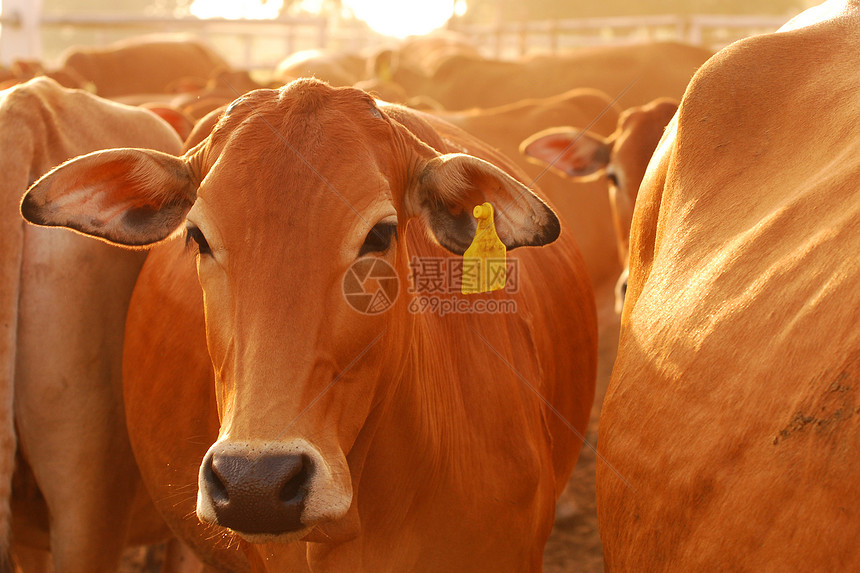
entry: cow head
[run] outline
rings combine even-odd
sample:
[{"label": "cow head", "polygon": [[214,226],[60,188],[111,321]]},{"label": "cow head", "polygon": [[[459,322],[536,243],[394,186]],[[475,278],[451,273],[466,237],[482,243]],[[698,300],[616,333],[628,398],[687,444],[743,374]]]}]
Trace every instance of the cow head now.
[{"label": "cow head", "polygon": [[575,181],[585,181],[604,176],[608,181],[621,262],[626,265],[631,220],[638,189],[652,154],[663,133],[665,127],[677,109],[679,103],[668,98],[661,98],[644,106],[631,108],[620,114],[616,131],[606,138],[582,129],[567,127],[550,128],[537,133],[524,140],[520,147],[521,152],[533,161],[548,165],[561,175]]},{"label": "cow head", "polygon": [[678,102],[670,98],[659,98],[645,105],[627,109],[619,116],[617,130],[607,138],[581,129],[568,127],[549,128],[531,136],[521,143],[520,150],[527,158],[549,166],[561,175],[575,181],[589,181],[599,177],[606,177],[609,185],[609,193],[619,257],[624,269],[616,287],[616,310],[620,313],[626,288],[630,230],[636,198],[651,157],[663,134],[665,128],[677,110]]},{"label": "cow head", "polygon": [[560,231],[554,213],[524,186],[494,166],[469,155],[436,153],[362,91],[301,79],[278,90],[257,90],[232,103],[208,138],[181,158],[145,150],[111,150],[80,157],[47,174],[29,190],[20,207],[25,218],[36,225],[64,226],[121,246],[146,246],[184,231],[190,248],[196,248],[198,277],[203,290],[209,352],[214,367],[221,425],[219,437],[200,465],[197,513],[201,520],[229,527],[250,541],[292,541],[321,527],[328,537],[354,515],[353,491],[361,471],[361,450],[373,432],[374,415],[396,389],[410,356],[410,344],[418,317],[408,314],[406,293],[385,313],[370,315],[357,312],[343,294],[344,277],[354,265],[383,262],[404,278],[408,275],[409,245],[426,241],[427,233],[453,253],[463,254],[475,232],[471,208],[487,200],[498,206],[495,226],[508,248],[552,242]]}]

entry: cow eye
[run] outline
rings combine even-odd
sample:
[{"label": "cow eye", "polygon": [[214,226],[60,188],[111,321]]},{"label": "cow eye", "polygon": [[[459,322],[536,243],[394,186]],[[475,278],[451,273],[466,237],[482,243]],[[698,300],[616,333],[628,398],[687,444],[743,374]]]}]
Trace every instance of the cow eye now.
[{"label": "cow eye", "polygon": [[396,222],[385,221],[377,223],[369,232],[359,252],[359,257],[369,253],[382,253],[388,250],[393,240],[397,235],[397,226]]},{"label": "cow eye", "polygon": [[619,185],[618,178],[616,174],[612,172],[607,172],[606,176],[608,181],[609,185],[613,186],[617,188]]},{"label": "cow eye", "polygon": [[201,256],[206,255],[211,255],[211,249],[208,242],[203,234],[197,226],[192,223],[188,222],[186,224],[186,246],[189,246],[192,240],[195,244],[196,243],[198,251]]}]

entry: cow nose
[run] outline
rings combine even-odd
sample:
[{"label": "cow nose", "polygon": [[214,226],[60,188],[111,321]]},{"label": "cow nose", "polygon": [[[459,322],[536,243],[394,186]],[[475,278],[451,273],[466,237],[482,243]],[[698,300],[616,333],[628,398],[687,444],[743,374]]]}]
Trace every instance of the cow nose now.
[{"label": "cow nose", "polygon": [[303,454],[265,454],[255,457],[233,453],[219,452],[216,446],[207,453],[201,468],[201,494],[208,497],[218,524],[240,533],[277,535],[302,529],[301,516],[312,468],[311,460]]}]

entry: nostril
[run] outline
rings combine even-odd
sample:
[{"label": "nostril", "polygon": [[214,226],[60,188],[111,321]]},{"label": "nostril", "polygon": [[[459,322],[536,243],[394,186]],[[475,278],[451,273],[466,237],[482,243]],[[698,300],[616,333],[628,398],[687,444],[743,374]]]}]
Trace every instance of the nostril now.
[{"label": "nostril", "polygon": [[279,493],[279,498],[281,502],[288,503],[300,503],[305,493],[305,487],[309,477],[310,461],[304,454],[297,461],[297,465],[293,468],[295,473],[288,477]]},{"label": "nostril", "polygon": [[238,532],[253,534],[257,533],[276,534],[301,530],[305,526],[302,522],[302,514],[315,471],[313,459],[305,454],[291,453],[265,453],[254,457],[243,452],[221,451],[214,446],[212,454],[205,457],[201,467],[200,499],[198,513],[203,520],[218,524]]},{"label": "nostril", "polygon": [[210,455],[203,465],[204,471],[204,477],[208,486],[207,490],[213,502],[217,504],[223,504],[229,502],[229,496],[227,488],[220,474],[214,456]]}]

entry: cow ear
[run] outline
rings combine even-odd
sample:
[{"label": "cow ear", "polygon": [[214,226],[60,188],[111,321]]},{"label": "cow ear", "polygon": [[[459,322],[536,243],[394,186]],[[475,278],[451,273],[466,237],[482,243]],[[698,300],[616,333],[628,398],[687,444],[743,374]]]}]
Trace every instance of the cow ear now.
[{"label": "cow ear", "polygon": [[466,154],[446,154],[429,159],[421,171],[416,184],[407,196],[407,208],[410,215],[420,216],[443,247],[456,254],[463,254],[473,240],[477,225],[472,213],[475,206],[488,202],[494,206],[496,231],[508,250],[521,246],[536,246],[552,243],[560,233],[559,220],[553,211],[527,187],[500,169],[485,161]]},{"label": "cow ear", "polygon": [[182,142],[185,142],[195,126],[194,120],[186,113],[167,104],[151,103],[144,103],[141,107],[153,113],[165,121],[172,127],[179,137]]},{"label": "cow ear", "polygon": [[614,141],[576,128],[565,127],[547,129],[532,135],[521,143],[520,150],[529,160],[535,163],[548,165],[568,177],[577,180],[593,179],[607,167],[610,157]]},{"label": "cow ear", "polygon": [[76,158],[56,168],[41,178],[28,190],[21,203],[21,213],[26,220],[36,225],[65,227],[119,246],[145,246],[166,238],[180,226],[195,200],[197,187],[189,170],[181,158],[155,151],[138,149],[114,149],[92,153]]}]

